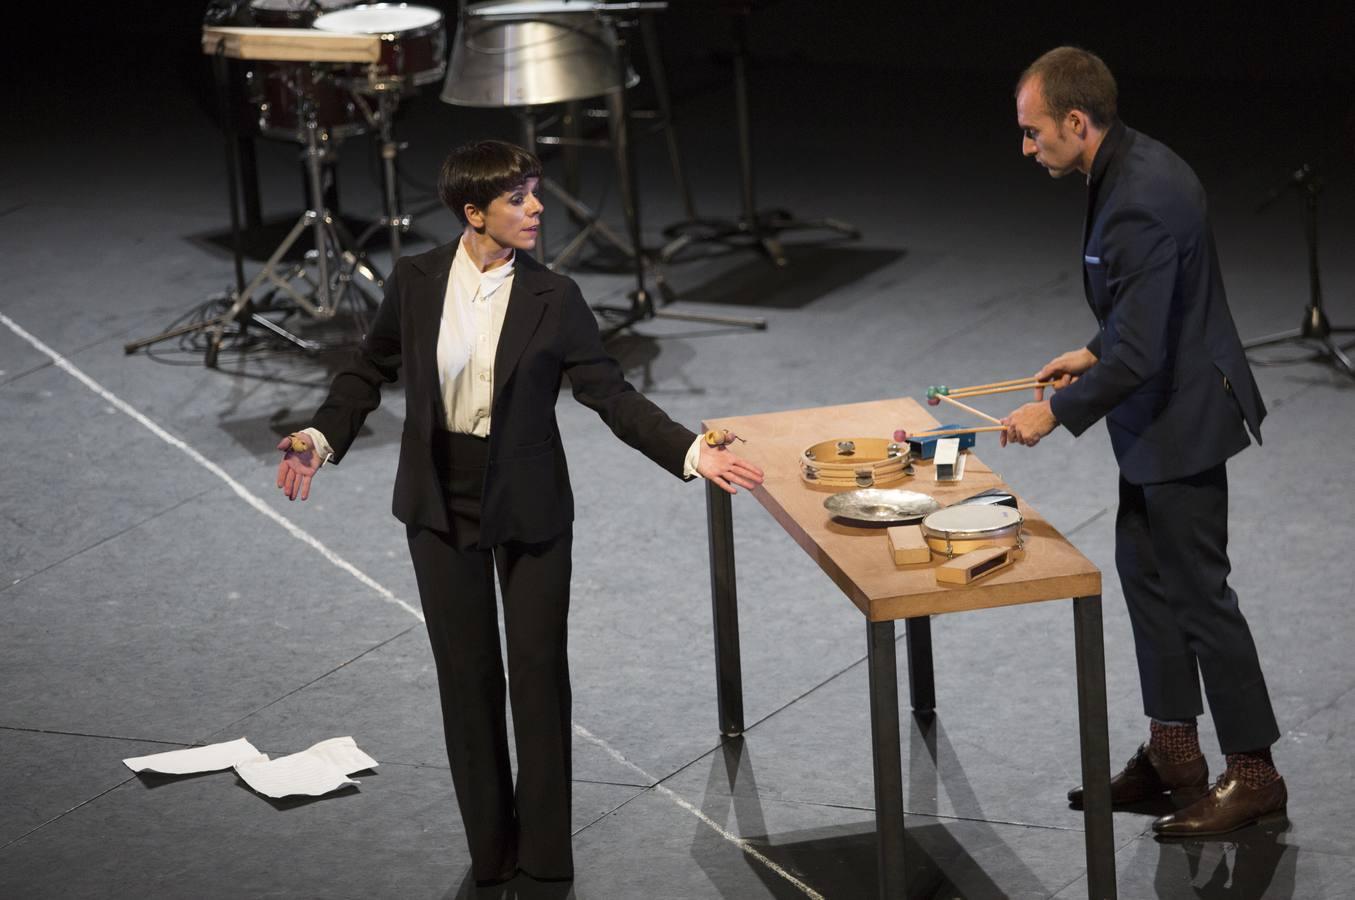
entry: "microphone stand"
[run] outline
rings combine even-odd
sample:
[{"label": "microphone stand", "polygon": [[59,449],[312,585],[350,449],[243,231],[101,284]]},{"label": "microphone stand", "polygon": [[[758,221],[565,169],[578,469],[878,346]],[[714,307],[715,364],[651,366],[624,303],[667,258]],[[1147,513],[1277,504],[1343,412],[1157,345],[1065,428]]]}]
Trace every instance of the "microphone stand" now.
[{"label": "microphone stand", "polygon": [[1323,182],[1312,165],[1305,163],[1270,193],[1257,209],[1258,213],[1269,207],[1289,188],[1300,188],[1304,195],[1304,218],[1309,280],[1309,301],[1298,328],[1246,341],[1242,346],[1247,350],[1269,346],[1296,344],[1315,351],[1307,359],[1316,360],[1323,359],[1334,368],[1348,376],[1355,377],[1355,365],[1344,349],[1333,340],[1332,335],[1355,333],[1355,327],[1332,326],[1324,311],[1319,272],[1317,203]]}]

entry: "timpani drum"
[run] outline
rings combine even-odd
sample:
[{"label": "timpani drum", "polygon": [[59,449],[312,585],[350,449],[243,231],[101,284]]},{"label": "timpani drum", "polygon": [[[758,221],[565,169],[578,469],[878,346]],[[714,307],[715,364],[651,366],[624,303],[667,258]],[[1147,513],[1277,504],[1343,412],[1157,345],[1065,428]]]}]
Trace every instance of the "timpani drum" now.
[{"label": "timpani drum", "polygon": [[443,14],[435,8],[401,3],[377,3],[357,5],[318,16],[313,23],[314,28],[333,33],[379,35],[381,42],[381,60],[356,77],[351,83],[354,90],[373,92],[405,89],[441,80],[446,70],[446,39]]},{"label": "timpani drum", "polygon": [[989,547],[1010,547],[1021,549],[1023,545],[1021,529],[1024,519],[1020,512],[1007,506],[997,505],[976,505],[960,504],[940,509],[923,518],[920,526],[925,540],[934,552],[949,558],[974,550]]},{"label": "timpani drum", "polygon": [[[313,110],[318,128],[336,139],[362,134],[368,129],[366,119],[347,87],[340,83],[341,77],[348,73],[350,66],[318,63],[260,61],[248,76],[247,96],[257,114],[258,131],[264,136],[303,143],[306,139],[308,108]],[[310,28],[318,18],[354,5],[355,0],[251,0],[250,10],[254,23],[261,27]]]}]

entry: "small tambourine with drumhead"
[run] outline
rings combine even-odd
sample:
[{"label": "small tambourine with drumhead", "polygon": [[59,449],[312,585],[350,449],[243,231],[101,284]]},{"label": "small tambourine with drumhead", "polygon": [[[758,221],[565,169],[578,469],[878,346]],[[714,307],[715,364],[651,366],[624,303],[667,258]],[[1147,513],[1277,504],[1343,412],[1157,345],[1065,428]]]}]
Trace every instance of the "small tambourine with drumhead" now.
[{"label": "small tambourine with drumhead", "polygon": [[1008,506],[993,504],[963,503],[939,509],[923,518],[920,525],[923,536],[932,551],[949,559],[981,548],[1008,547],[1018,551],[1023,550],[1024,542],[1021,529],[1024,519],[1019,511]]},{"label": "small tambourine with drumhead", "polygon": [[912,474],[909,450],[907,444],[880,438],[849,438],[828,440],[815,444],[803,451],[800,461],[800,472],[804,483],[828,487],[855,488],[883,487],[895,483]]}]

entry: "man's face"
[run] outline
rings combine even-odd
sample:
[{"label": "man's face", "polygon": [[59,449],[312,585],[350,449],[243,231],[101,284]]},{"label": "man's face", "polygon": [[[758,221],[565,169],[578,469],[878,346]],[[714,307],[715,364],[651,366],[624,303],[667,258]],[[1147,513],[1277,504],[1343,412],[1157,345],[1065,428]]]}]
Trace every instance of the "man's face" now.
[{"label": "man's face", "polygon": [[1021,87],[1017,97],[1017,110],[1018,124],[1022,130],[1022,153],[1047,169],[1052,178],[1062,177],[1076,170],[1081,160],[1083,147],[1073,130],[1065,127],[1065,122],[1057,122],[1050,114],[1044,100],[1041,80],[1034,76]]},{"label": "man's face", "polygon": [[503,192],[492,200],[486,209],[478,210],[473,207],[467,207],[468,219],[474,227],[480,228],[501,247],[529,251],[535,248],[540,225],[540,216],[544,207],[537,194],[539,179],[533,177],[511,190]]}]

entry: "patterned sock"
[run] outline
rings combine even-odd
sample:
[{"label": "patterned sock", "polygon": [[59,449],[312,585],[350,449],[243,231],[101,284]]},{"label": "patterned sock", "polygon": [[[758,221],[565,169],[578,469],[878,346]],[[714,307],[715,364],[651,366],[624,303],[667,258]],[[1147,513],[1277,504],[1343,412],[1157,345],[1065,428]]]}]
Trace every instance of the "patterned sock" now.
[{"label": "patterned sock", "polygon": [[1240,753],[1226,754],[1227,769],[1248,787],[1260,788],[1277,781],[1281,777],[1274,766],[1270,748]]},{"label": "patterned sock", "polygon": [[1194,761],[1203,755],[1199,745],[1197,728],[1194,722],[1178,723],[1165,723],[1152,718],[1150,722],[1150,746],[1166,763],[1177,764]]}]

